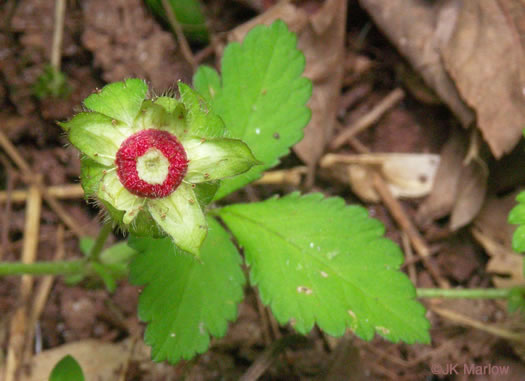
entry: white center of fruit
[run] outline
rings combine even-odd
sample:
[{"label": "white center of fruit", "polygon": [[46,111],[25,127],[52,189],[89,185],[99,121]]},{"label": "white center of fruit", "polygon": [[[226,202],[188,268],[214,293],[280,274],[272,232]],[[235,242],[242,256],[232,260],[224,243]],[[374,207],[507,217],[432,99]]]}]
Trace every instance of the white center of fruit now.
[{"label": "white center of fruit", "polygon": [[146,153],[138,158],[136,166],[138,177],[142,180],[152,185],[156,185],[163,184],[168,174],[170,165],[169,160],[165,157],[161,151],[155,148],[150,148]]}]

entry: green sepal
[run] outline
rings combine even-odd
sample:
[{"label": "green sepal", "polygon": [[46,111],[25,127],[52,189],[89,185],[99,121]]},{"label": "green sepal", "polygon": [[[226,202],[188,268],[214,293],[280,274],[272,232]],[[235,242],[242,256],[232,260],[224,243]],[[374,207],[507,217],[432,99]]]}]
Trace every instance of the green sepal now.
[{"label": "green sepal", "polygon": [[106,85],[100,92],[92,94],[84,100],[84,105],[89,109],[100,113],[117,120],[125,123],[129,126],[131,126],[140,109],[148,91],[148,87],[144,81],[140,79],[129,79],[122,82],[117,82]]},{"label": "green sepal", "polygon": [[148,100],[144,101],[138,116],[135,121],[134,125],[136,130],[141,129],[152,129],[165,130],[176,136],[179,136],[183,135],[186,128],[186,123],[184,117],[184,106],[175,99],[167,97],[161,97],[163,98],[158,98],[154,101]]},{"label": "green sepal", "polygon": [[172,238],[176,245],[181,249],[197,257],[200,256],[200,248],[206,236],[207,230],[206,220],[201,206],[196,197],[191,184],[181,183],[175,191],[167,197],[149,200],[147,206],[148,211],[156,222],[165,233]]},{"label": "green sepal", "polygon": [[211,108],[206,99],[186,84],[179,82],[178,84],[180,95],[180,101],[183,103],[186,110],[186,120],[187,128],[185,132],[185,136],[181,136],[182,142],[186,135],[187,137],[211,138],[224,137],[226,134],[226,128],[222,120]]},{"label": "green sepal", "polygon": [[[153,102],[163,107],[168,113],[172,113],[176,111],[178,109],[181,111],[180,114],[183,114],[184,110],[184,108],[182,104],[176,99],[172,97],[166,96],[161,96],[156,98]],[[180,117],[183,118],[184,116]]]},{"label": "green sepal", "polygon": [[104,175],[104,171],[110,168],[96,162],[88,157],[85,156],[81,158],[81,185],[84,191],[85,199],[96,195],[100,183]]},{"label": "green sepal", "polygon": [[84,112],[76,115],[70,120],[66,122],[59,123],[61,127],[68,132],[68,137],[71,143],[83,153],[98,163],[109,166],[114,164],[115,156],[122,142],[127,136],[127,127],[115,125],[110,117],[94,112]]},{"label": "green sepal", "polygon": [[124,211],[120,211],[104,200],[100,200],[100,202],[105,208],[110,217],[122,231],[129,232],[134,235],[142,237],[148,237],[161,238],[167,236],[159,227],[151,216],[146,210],[140,211],[133,221],[129,224],[123,223]]},{"label": "green sepal", "polygon": [[97,192],[98,197],[102,200],[104,200],[109,203],[115,208],[125,212],[121,221],[125,224],[130,224],[136,217],[141,210],[143,210],[146,199],[136,196],[126,189],[121,183],[116,171],[107,171],[104,175],[99,185],[99,188]]},{"label": "green sepal", "polygon": [[208,182],[204,182],[197,184],[192,185],[195,195],[198,201],[201,205],[203,207],[207,206],[213,199],[220,185],[220,181],[210,181]]},{"label": "green sepal", "polygon": [[198,183],[210,180],[217,180],[241,174],[247,171],[252,167],[261,163],[253,156],[250,149],[242,140],[221,138],[208,140],[202,139],[187,139],[184,144],[187,154],[190,159],[185,180],[194,183]]}]

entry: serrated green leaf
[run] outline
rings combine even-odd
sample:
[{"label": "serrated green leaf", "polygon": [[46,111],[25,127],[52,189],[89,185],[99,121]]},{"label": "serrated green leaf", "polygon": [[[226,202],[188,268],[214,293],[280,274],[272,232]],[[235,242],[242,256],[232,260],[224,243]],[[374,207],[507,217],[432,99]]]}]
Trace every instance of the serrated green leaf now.
[{"label": "serrated green leaf", "polygon": [[521,225],[514,231],[512,239],[512,246],[513,250],[519,253],[521,253],[525,252],[525,226]]},{"label": "serrated green leaf", "polygon": [[209,233],[201,248],[201,257],[199,261],[179,250],[170,239],[160,239],[131,237],[130,245],[140,252],[132,261],[129,280],[136,285],[146,285],[139,298],[139,318],[148,323],[145,335],[145,341],[152,346],[152,358],[156,361],[167,360],[174,363],[182,359],[189,359],[199,353],[203,353],[209,346],[210,336],[221,337],[226,333],[228,323],[237,317],[237,305],[243,298],[244,275],[240,267],[241,259],[227,232],[212,218],[208,218]]},{"label": "serrated green leaf", "polygon": [[525,191],[519,193],[515,200],[519,203],[510,211],[508,218],[508,223],[519,225],[516,229],[513,234],[512,241],[512,247],[514,251],[521,253],[525,253]]},{"label": "serrated green leaf", "polygon": [[99,93],[94,93],[84,100],[84,105],[89,109],[125,123],[129,126],[131,126],[140,109],[143,102],[148,91],[148,88],[144,81],[139,79],[129,79],[123,82],[117,82],[106,85]]},{"label": "serrated green leaf", "polygon": [[221,80],[219,75],[215,69],[205,65],[201,65],[198,69],[193,79],[193,85],[196,90],[211,104],[216,95],[218,94],[221,89]]},{"label": "serrated green leaf", "polygon": [[346,206],[341,198],[324,198],[319,194],[301,196],[295,193],[285,197],[270,199],[264,202],[228,206],[220,210],[219,214],[244,248],[246,260],[250,268],[250,278],[252,283],[258,286],[262,301],[270,306],[278,321],[282,324],[290,321],[296,330],[303,334],[309,332],[315,323],[328,334],[340,336],[349,328],[366,341],[372,339],[375,332],[394,342],[402,340],[408,343],[419,342],[429,342],[429,324],[424,316],[425,310],[415,299],[415,290],[406,275],[399,271],[403,258],[400,250],[393,242],[383,237],[385,228],[379,221],[369,218],[366,209],[359,206]]},{"label": "serrated green leaf", "polygon": [[254,168],[244,174],[223,181],[214,199],[219,199],[258,178],[264,170],[278,164],[279,158],[289,153],[289,148],[303,138],[303,130],[310,118],[310,110],[305,106],[311,95],[312,86],[310,81],[302,75],[305,65],[305,58],[301,51],[297,49],[297,39],[294,33],[290,32],[282,21],[276,21],[270,26],[258,26],[248,33],[242,44],[232,43],[226,47],[222,60],[222,87],[218,87],[218,79],[211,69],[200,67],[193,80],[194,85],[211,103],[213,109],[224,121],[230,137],[241,139],[248,144],[256,158],[265,164]]},{"label": "serrated green leaf", "polygon": [[83,372],[80,366],[76,360],[72,356],[68,355],[59,361],[53,369],[49,378],[49,381],[83,381],[85,380]]}]

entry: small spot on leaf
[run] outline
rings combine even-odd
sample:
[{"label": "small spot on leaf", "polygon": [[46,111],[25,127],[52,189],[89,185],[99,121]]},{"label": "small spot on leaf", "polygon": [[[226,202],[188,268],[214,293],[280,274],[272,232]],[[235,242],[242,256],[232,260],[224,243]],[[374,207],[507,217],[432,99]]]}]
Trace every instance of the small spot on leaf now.
[{"label": "small spot on leaf", "polygon": [[298,286],[297,288],[297,292],[307,294],[305,295],[309,295],[313,293],[312,289],[309,288],[305,286]]}]

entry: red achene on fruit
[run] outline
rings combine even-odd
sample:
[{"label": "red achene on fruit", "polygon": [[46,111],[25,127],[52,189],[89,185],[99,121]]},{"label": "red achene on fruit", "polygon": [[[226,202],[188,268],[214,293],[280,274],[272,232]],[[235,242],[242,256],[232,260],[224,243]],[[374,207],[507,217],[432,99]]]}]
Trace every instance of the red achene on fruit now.
[{"label": "red achene on fruit", "polygon": [[180,184],[186,173],[188,162],[185,150],[177,138],[167,131],[152,129],[147,129],[133,134],[123,142],[117,153],[115,162],[119,179],[125,188],[134,195],[150,198],[161,198],[170,195]]}]

